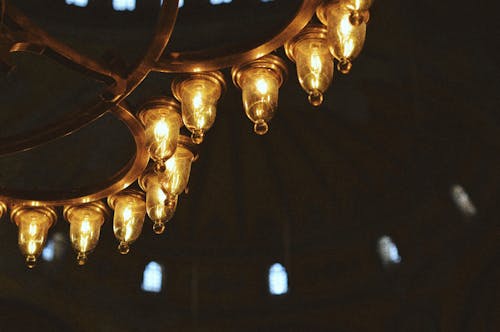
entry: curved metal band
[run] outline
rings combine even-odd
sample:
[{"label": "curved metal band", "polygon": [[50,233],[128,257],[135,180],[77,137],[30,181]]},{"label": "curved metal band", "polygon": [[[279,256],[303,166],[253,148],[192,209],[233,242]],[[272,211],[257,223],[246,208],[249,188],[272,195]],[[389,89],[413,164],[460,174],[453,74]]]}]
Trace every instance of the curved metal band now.
[{"label": "curved metal band", "polygon": [[225,48],[180,53],[175,52],[165,55],[156,64],[152,71],[168,73],[188,73],[204,71],[212,71],[236,65],[259,58],[271,52],[280,47],[304,28],[314,14],[317,7],[323,0],[303,0],[301,5],[292,19],[279,31],[263,43],[242,46],[229,49]]},{"label": "curved metal band", "polygon": [[9,3],[6,7],[6,14],[15,24],[28,33],[16,33],[12,34],[13,43],[10,52],[32,52],[36,49],[35,53],[47,55],[55,60],[94,77],[99,80],[109,83],[113,82],[117,86],[121,85],[122,77],[108,68],[102,63],[86,56],[80,53],[69,46],[52,37]]},{"label": "curved metal band", "polygon": [[[125,90],[117,95],[112,92],[104,91],[100,100],[93,102],[91,106],[81,111],[67,115],[57,122],[20,136],[13,136],[2,138],[2,142],[0,145],[0,156],[28,150],[72,133],[80,129],[98,119],[107,111],[126,98],[144,79],[149,73],[153,64],[162,54],[169,40],[174,27],[178,8],[178,0],[171,0],[163,2],[158,25],[153,40],[141,61],[131,72],[127,77]],[[86,63],[77,63],[80,65],[86,67]]]},{"label": "curved metal band", "polygon": [[145,144],[145,135],[143,127],[134,115],[122,105],[119,105],[111,112],[124,122],[132,135],[136,146],[136,153],[125,166],[102,184],[98,186],[79,189],[78,193],[72,192],[51,193],[32,191],[27,192],[23,191],[11,191],[5,188],[0,188],[0,200],[5,201],[11,204],[22,201],[24,203],[50,206],[59,205],[70,205],[86,203],[98,200],[108,196],[124,189],[134,182],[145,169],[149,160],[149,156]]}]

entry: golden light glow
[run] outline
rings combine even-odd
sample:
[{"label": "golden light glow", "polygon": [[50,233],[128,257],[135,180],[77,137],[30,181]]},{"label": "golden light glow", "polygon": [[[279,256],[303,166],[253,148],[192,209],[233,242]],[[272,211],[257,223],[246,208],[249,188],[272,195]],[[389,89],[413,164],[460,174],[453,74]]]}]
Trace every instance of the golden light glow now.
[{"label": "golden light glow", "polygon": [[56,214],[52,209],[43,207],[39,208],[33,207],[17,207],[12,212],[11,218],[18,227],[18,244],[21,251],[25,256],[28,267],[33,267],[36,263],[37,258],[41,253],[46,241],[48,230],[56,220]]},{"label": "golden light glow", "polygon": [[181,194],[186,189],[189,179],[192,161],[194,157],[192,152],[185,147],[179,146],[176,152],[166,163],[166,172],[161,176],[160,180],[163,189],[167,195],[175,197]]},{"label": "golden light glow", "polygon": [[366,34],[366,22],[369,16],[368,12],[353,11],[356,6],[363,6],[367,3],[371,4],[371,1],[359,1],[359,2],[348,0],[349,1],[330,2],[321,7],[318,16],[323,23],[327,25],[327,40],[330,52],[339,62],[338,69],[343,73],[348,73],[351,67],[352,60],[356,58],[362,50]]},{"label": "golden light glow", "polygon": [[119,248],[120,253],[125,254],[129,252],[129,245],[135,241],[140,236],[142,229],[146,212],[146,206],[141,193],[136,191],[126,190],[118,194],[110,197],[108,200],[110,206],[114,209],[113,228],[115,236],[120,243]]},{"label": "golden light glow", "polygon": [[100,229],[105,220],[106,206],[100,202],[93,202],[87,204],[76,206],[68,206],[64,208],[64,215],[66,219],[70,224],[70,239],[73,247],[77,253],[77,261],[80,266],[86,263],[88,254],[96,248],[100,235]]},{"label": "golden light glow", "polygon": [[311,24],[304,29],[296,38],[285,45],[286,51],[289,58],[296,63],[298,79],[302,87],[307,94],[309,102],[314,106],[319,106],[323,100],[323,95],[331,83],[333,76],[333,59],[329,51],[326,36],[326,27],[315,24]]},{"label": "golden light glow", "polygon": [[272,118],[277,108],[278,98],[279,82],[272,72],[264,68],[252,68],[243,74],[242,82],[242,95],[245,111],[247,116],[254,124],[254,131],[258,134],[265,134],[268,130],[268,123]]},{"label": "golden light glow", "polygon": [[179,132],[182,122],[177,103],[173,99],[163,98],[165,99],[154,100],[145,105],[139,114],[139,117],[145,126],[146,142],[150,156],[155,162],[163,162],[169,158],[176,150]]},{"label": "golden light glow", "polygon": [[148,216],[153,222],[153,229],[156,234],[160,234],[164,232],[166,223],[172,218],[175,212],[177,201],[177,197],[167,195],[163,189],[158,175],[154,174],[155,175],[150,175],[147,181],[146,196],[146,207]]},{"label": "golden light glow", "polygon": [[192,139],[194,143],[199,144],[203,141],[205,132],[211,128],[216,118],[216,104],[222,93],[223,77],[219,72],[211,72],[209,73],[202,73],[194,75],[184,80],[178,80],[173,82],[172,87],[172,91],[175,97],[181,102],[182,108],[182,118],[185,126],[192,134]]}]

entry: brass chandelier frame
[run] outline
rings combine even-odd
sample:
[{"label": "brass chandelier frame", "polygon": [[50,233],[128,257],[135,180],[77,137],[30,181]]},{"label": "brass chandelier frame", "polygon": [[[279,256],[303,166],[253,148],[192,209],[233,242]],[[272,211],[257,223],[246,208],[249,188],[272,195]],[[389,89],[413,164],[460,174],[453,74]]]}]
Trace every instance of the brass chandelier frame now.
[{"label": "brass chandelier frame", "polygon": [[96,121],[105,114],[111,113],[125,124],[133,137],[136,148],[134,156],[116,173],[98,185],[69,193],[43,193],[36,191],[22,191],[0,188],[0,200],[12,204],[20,203],[24,205],[43,206],[77,205],[99,200],[125,189],[138,179],[147,166],[149,157],[145,142],[145,133],[142,125],[125,103],[126,99],[152,71],[170,74],[185,74],[214,71],[254,60],[270,53],[298,34],[308,23],[323,0],[303,0],[292,18],[275,34],[261,43],[250,43],[231,48],[220,48],[190,52],[173,52],[164,54],[174,28],[178,12],[178,0],[169,0],[163,1],[153,39],[141,60],[125,74],[118,72],[102,61],[93,59],[54,38],[35,24],[20,11],[3,0],[2,4],[2,29],[0,37],[8,46],[8,52],[28,52],[42,56],[43,55],[106,84],[106,88],[96,97],[91,106],[65,116],[59,121],[37,129],[25,135],[5,137],[0,143],[0,157],[29,150],[73,133]]}]

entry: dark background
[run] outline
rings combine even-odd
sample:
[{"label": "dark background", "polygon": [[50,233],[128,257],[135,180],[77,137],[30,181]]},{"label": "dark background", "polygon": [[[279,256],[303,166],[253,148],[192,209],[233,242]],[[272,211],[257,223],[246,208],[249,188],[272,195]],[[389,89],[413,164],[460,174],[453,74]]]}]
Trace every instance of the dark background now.
[{"label": "dark background", "polygon": [[[240,91],[231,84],[228,70],[224,71],[229,87],[218,107],[218,117],[192,169],[188,195],[181,197],[177,212],[163,236],[155,236],[147,219],[142,235],[126,257],[118,254],[110,220],[103,225],[100,243],[85,267],[77,267],[69,243],[62,244],[63,254],[52,262],[42,262],[33,270],[26,269],[17,247],[17,228],[4,216],[0,226],[0,331],[56,330],[61,331],[389,331],[401,332],[468,331],[497,331],[500,325],[498,313],[499,252],[498,247],[498,201],[500,180],[499,95],[498,39],[500,31],[491,1],[460,2],[423,0],[374,1],[364,49],[348,76],[337,73],[323,106],[314,110],[298,84],[292,62],[288,62],[290,77],[280,91],[279,109],[266,136],[257,137],[243,111]],[[109,115],[74,135],[24,153],[0,158],[0,187],[52,190],[76,188],[105,178],[120,168],[133,152],[133,142],[121,124]],[[70,7],[59,1],[11,1],[42,27],[92,57],[116,55],[131,65],[149,44],[158,11],[157,1],[138,1],[138,9],[132,13],[113,12],[110,1],[91,1],[87,8]],[[18,53],[11,58],[17,69],[0,79],[0,138],[25,132],[75,110],[99,92],[102,86],[47,59]],[[207,1],[185,0],[169,50],[190,50],[263,38],[282,26],[297,8],[299,1],[276,0],[272,3],[236,0],[230,5],[210,6]],[[171,76],[153,73],[127,101],[135,110],[147,97],[169,93]],[[153,259],[165,266],[164,288],[159,294],[141,292],[140,288],[144,266]],[[267,270],[273,262],[282,262],[288,271],[289,293],[282,296],[268,295]],[[377,253],[377,239],[388,234],[398,246],[402,263],[384,268]],[[477,216],[465,217],[451,199],[450,188],[456,184],[463,185],[477,208]],[[61,217],[50,234],[68,234],[69,226]]]}]

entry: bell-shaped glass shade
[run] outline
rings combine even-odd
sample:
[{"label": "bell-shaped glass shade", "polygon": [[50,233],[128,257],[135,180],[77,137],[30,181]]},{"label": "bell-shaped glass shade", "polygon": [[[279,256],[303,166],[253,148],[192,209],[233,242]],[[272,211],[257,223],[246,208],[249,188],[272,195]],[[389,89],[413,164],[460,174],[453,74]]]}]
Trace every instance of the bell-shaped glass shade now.
[{"label": "bell-shaped glass shade", "polygon": [[125,254],[129,252],[129,245],[137,239],[141,234],[146,212],[146,205],[144,200],[134,195],[120,194],[115,197],[113,227],[115,236],[120,243],[119,248],[120,253]]},{"label": "bell-shaped glass shade", "polygon": [[333,60],[325,40],[318,38],[308,38],[297,42],[294,49],[295,58],[297,69],[297,73],[299,81],[302,87],[309,94],[309,101],[312,105],[317,106],[321,104],[323,100],[323,94],[327,89],[333,78]]},{"label": "bell-shaped glass shade", "polygon": [[22,253],[26,258],[27,265],[31,268],[36,264],[36,260],[41,253],[46,242],[48,231],[54,222],[55,218],[41,209],[35,208],[28,208],[17,213],[14,221],[18,226],[18,244]]},{"label": "bell-shaped glass shade", "polygon": [[362,23],[358,25],[353,25],[350,20],[351,12],[346,8],[342,6],[338,3],[334,3],[329,6],[326,13],[327,17],[327,39],[331,54],[342,63],[350,62],[359,55],[363,47],[366,34],[366,24]]},{"label": "bell-shaped glass shade", "polygon": [[274,72],[268,69],[255,67],[247,69],[242,75],[242,79],[241,83],[243,103],[246,115],[254,124],[254,130],[257,134],[264,135],[268,130],[268,123],[273,117],[278,105],[278,94],[280,83]]},{"label": "bell-shaped glass shade", "polygon": [[197,144],[202,143],[205,132],[211,128],[214,123],[216,116],[216,104],[221,95],[221,87],[216,81],[204,78],[203,76],[195,76],[181,83],[180,91],[180,95],[182,111],[182,118],[185,126],[192,134],[192,141]]},{"label": "bell-shaped glass shade", "polygon": [[166,170],[161,176],[160,180],[163,189],[168,196],[178,196],[186,189],[189,179],[192,161],[193,161],[194,157],[193,153],[188,149],[180,145],[174,154],[166,163]]},{"label": "bell-shaped glass shade", "polygon": [[362,11],[367,10],[371,7],[373,0],[340,0],[340,4],[348,9],[352,11]]},{"label": "bell-shaped glass shade", "polygon": [[151,109],[144,113],[143,119],[144,121],[146,137],[146,144],[151,158],[155,161],[165,161],[172,156],[176,149],[180,128],[182,123],[180,114],[171,109]]},{"label": "bell-shaped glass shade", "polygon": [[147,177],[146,200],[146,210],[149,217],[153,222],[153,229],[156,234],[162,234],[165,228],[165,223],[171,219],[175,212],[177,204],[177,197],[169,195],[164,191],[160,182],[160,177],[156,174],[152,174]]},{"label": "bell-shaped glass shade", "polygon": [[91,204],[65,208],[65,215],[67,220],[70,224],[70,238],[73,248],[78,252],[77,261],[79,265],[84,265],[87,259],[87,254],[91,252],[96,247],[99,240],[101,227],[104,223],[105,217],[103,210],[96,208],[94,204],[90,203]]}]

